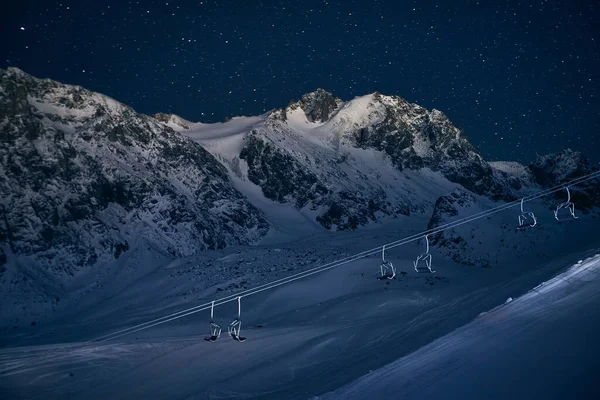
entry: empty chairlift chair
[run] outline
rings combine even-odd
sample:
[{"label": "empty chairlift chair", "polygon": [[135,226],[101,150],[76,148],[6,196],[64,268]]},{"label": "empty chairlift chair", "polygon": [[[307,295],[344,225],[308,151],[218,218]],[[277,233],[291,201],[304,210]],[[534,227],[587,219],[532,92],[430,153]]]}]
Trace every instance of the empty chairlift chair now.
[{"label": "empty chairlift chair", "polygon": [[381,272],[381,276],[377,278],[380,279],[394,279],[396,272],[395,268],[391,262],[386,260],[385,257],[385,249],[386,245],[383,246],[382,255],[382,262],[380,266]]},{"label": "empty chairlift chair", "polygon": [[[416,272],[421,273],[435,273],[435,271],[432,267],[432,257],[429,251],[429,244],[428,235],[425,235],[426,245],[426,252],[418,256],[414,262],[414,268]],[[420,265],[420,261],[424,261],[424,265],[422,262]]]},{"label": "empty chairlift chair", "polygon": [[571,198],[570,191],[568,187],[564,187],[567,192],[567,201],[558,205],[554,212],[555,219],[558,221],[563,221],[571,218],[563,218],[559,217],[559,211],[562,209],[566,209],[570,212],[569,213],[573,219],[577,219],[578,218],[575,214],[575,209],[574,204],[575,203],[571,202]]},{"label": "empty chairlift chair", "polygon": [[242,342],[246,341],[246,338],[240,336],[241,330],[241,297],[238,297],[238,314],[235,320],[229,325],[228,330],[230,336],[235,340]]},{"label": "empty chairlift chair", "polygon": [[521,202],[521,213],[518,218],[519,224],[518,229],[520,230],[535,227],[537,224],[537,219],[532,211],[524,211],[523,205],[524,203],[524,199],[522,199]]},{"label": "empty chairlift chair", "polygon": [[214,301],[212,301],[211,306],[211,310],[210,331],[210,336],[206,337],[205,336],[205,340],[213,342],[217,340],[220,336],[221,332],[221,328],[214,320]]}]

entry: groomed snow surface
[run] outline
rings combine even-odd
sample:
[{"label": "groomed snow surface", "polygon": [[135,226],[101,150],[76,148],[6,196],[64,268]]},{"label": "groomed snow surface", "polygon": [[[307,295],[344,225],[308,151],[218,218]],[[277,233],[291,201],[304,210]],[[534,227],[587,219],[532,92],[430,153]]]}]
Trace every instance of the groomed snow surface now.
[{"label": "groomed snow surface", "polygon": [[579,262],[561,275],[537,287],[525,295],[515,300],[508,299],[506,304],[480,316],[470,323],[403,358],[375,371],[332,393],[319,397],[320,400],[346,399],[446,399],[450,398],[467,399],[600,399],[600,340],[600,254],[583,262]]}]

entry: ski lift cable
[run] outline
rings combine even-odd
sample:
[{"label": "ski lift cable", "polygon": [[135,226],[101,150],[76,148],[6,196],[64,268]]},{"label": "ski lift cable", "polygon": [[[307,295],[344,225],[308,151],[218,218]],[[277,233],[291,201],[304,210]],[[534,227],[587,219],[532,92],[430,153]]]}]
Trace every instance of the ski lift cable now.
[{"label": "ski lift cable", "polygon": [[[564,189],[565,187],[583,183],[590,180],[600,177],[600,171],[596,171],[563,184],[544,190],[514,201],[500,205],[495,207],[439,226],[372,249],[368,250],[286,277],[219,299],[214,302],[215,307],[235,301],[240,297],[247,297],[320,273],[381,252],[384,246],[388,249],[400,246],[443,231],[454,228],[497,213],[519,205],[524,201],[531,201],[551,194]],[[212,301],[177,312],[140,324],[101,336],[89,341],[103,341],[110,340],[149,328],[202,311],[210,309]]]},{"label": "ski lift cable", "polygon": [[[268,283],[262,285],[218,300],[216,305],[222,305],[235,300],[238,296],[245,297],[289,283],[348,263],[381,252],[382,246],[369,250],[315,268]],[[519,204],[520,200],[513,201],[515,202],[505,204],[441,226],[431,230],[426,233],[419,233],[386,245],[388,248],[402,245],[421,238],[425,234],[431,234],[440,232],[444,230],[453,228],[480,218],[488,216]],[[208,309],[209,302],[208,303],[175,313],[141,324],[94,339],[102,341],[102,339],[108,340],[129,334],[186,316]],[[533,200],[563,189],[564,184],[537,193],[526,197],[527,201]],[[600,175],[600,170],[569,182],[570,185],[581,183],[594,178]]]},{"label": "ski lift cable", "polygon": [[[114,339],[162,324],[199,312],[211,309],[211,314],[215,306],[223,305],[255,294],[328,270],[371,255],[375,255],[382,251],[383,246],[378,247],[299,273],[247,290],[204,304],[200,305],[118,331],[81,343],[85,344],[99,341],[101,342]],[[569,182],[531,195],[519,200],[513,201],[437,227],[421,233],[409,236],[394,242],[384,245],[388,248],[395,247],[412,242],[426,236],[441,232],[505,210],[520,204],[524,200],[531,201],[564,189],[566,185],[576,185],[600,177],[600,170],[596,172],[580,177]],[[5,375],[7,371],[3,371],[0,375]]]},{"label": "ski lift cable", "polygon": [[[245,297],[267,290],[322,272],[381,252],[383,245],[379,247],[369,250],[335,261],[286,277],[223,298],[216,301],[215,306],[222,305],[230,302],[236,300],[238,296]],[[523,200],[531,201],[536,199],[564,189],[565,183],[512,202],[504,204],[440,226],[421,233],[415,234],[391,243],[385,245],[388,249],[409,243],[419,239],[425,235],[429,235],[441,232],[447,229],[451,229],[477,219],[485,217],[518,205]],[[133,333],[146,328],[142,326],[148,325],[147,328],[151,327],[205,310],[209,308],[211,303],[206,303],[150,321],[106,335],[97,338],[92,340],[99,341],[108,340],[122,336],[126,334]],[[600,171],[595,172],[570,181],[567,185],[572,185],[582,183],[600,176]]]},{"label": "ski lift cable", "polygon": [[[322,272],[341,265],[378,253],[383,250],[383,247],[394,247],[408,243],[408,241],[417,240],[423,236],[421,232],[397,241],[352,255],[348,257],[341,259],[304,271],[270,282],[264,284],[257,287],[233,294],[217,300],[217,306],[233,301],[239,296],[245,297],[286,283]],[[211,302],[199,305],[143,323],[102,336],[92,339],[95,341],[102,341],[105,339],[120,337],[120,333],[132,333],[141,330],[136,328],[141,328],[146,325],[156,326],[162,320],[166,322],[172,321],[176,316],[183,317],[195,312],[203,311],[210,308]],[[447,227],[449,229],[453,227],[453,224],[461,221],[467,218],[472,218],[498,208],[502,208],[502,211],[509,203],[497,207],[493,209],[480,212],[468,217],[439,226],[438,229]]]}]

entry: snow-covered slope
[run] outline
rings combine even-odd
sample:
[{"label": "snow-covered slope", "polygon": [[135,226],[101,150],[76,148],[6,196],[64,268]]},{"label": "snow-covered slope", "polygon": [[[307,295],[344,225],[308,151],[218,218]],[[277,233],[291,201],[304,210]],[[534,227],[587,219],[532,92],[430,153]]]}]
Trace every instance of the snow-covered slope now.
[{"label": "snow-covered slope", "polygon": [[[400,172],[381,152],[361,149],[348,145],[339,144],[337,148],[332,147],[329,136],[313,130],[322,123],[308,121],[302,112],[306,126],[301,126],[302,121],[289,126],[285,123],[279,124],[273,117],[261,118],[237,117],[226,123],[198,125],[189,130],[181,130],[181,133],[195,140],[208,150],[228,168],[237,188],[249,198],[268,215],[274,207],[286,208],[287,219],[296,214],[296,219],[312,225],[316,223],[334,230],[353,229],[380,219],[384,216],[394,217],[426,212],[438,196],[457,185],[428,170]],[[288,111],[289,119],[294,119],[299,111]],[[270,222],[286,225],[274,215]]]},{"label": "snow-covered slope", "polygon": [[506,304],[481,315],[472,322],[409,355],[373,372],[334,392],[317,398],[323,400],[380,398],[409,399],[445,399],[450,398],[473,399],[526,399],[533,398],[556,399],[574,398],[581,399],[598,399],[600,392],[596,381],[600,368],[597,358],[600,351],[600,341],[590,339],[600,335],[600,254],[570,267],[566,272],[540,285],[525,295],[514,300],[509,299]]},{"label": "snow-covered slope", "polygon": [[[232,253],[222,248],[183,260],[160,265],[148,276],[129,285],[126,290],[107,297],[92,310],[83,309],[53,323],[41,323],[22,332],[18,338],[12,329],[4,335],[20,341],[21,346],[0,348],[0,393],[9,398],[46,399],[50,398],[99,399],[113,398],[130,399],[148,398],[307,399],[335,390],[410,354],[470,322],[480,314],[491,310],[511,297],[517,298],[576,262],[598,252],[599,237],[583,233],[596,230],[599,222],[583,217],[576,224],[558,225],[548,241],[538,235],[530,239],[544,254],[514,254],[509,249],[520,237],[499,228],[511,215],[494,215],[488,223],[512,242],[501,249],[507,263],[497,268],[474,268],[457,264],[441,257],[434,251],[435,276],[417,274],[412,269],[412,262],[421,249],[415,244],[392,249],[386,256],[398,269],[397,280],[378,281],[380,257],[373,256],[242,299],[243,335],[249,339],[242,344],[229,338],[225,332],[214,344],[203,340],[208,330],[210,314],[207,310],[107,342],[85,342],[90,339],[195,306],[231,293],[227,286],[257,286],[257,281],[245,282],[246,276],[272,281],[286,274],[286,268],[306,268],[326,262],[328,252],[334,259],[377,246],[400,234],[391,230],[360,236],[361,231],[338,233],[329,240],[320,239],[278,247],[259,246]],[[578,352],[589,348],[588,340],[597,334],[582,318],[569,328]],[[552,314],[537,313],[526,315],[527,306],[516,314],[525,325],[518,324],[514,332],[523,327],[549,327],[539,322],[553,321]],[[237,303],[215,307],[215,320],[225,328],[237,314]],[[416,380],[406,381],[396,375],[395,383],[407,384],[418,393],[432,383],[406,372]],[[582,310],[574,300],[567,309],[575,316],[592,315],[584,301]],[[479,318],[492,333],[498,314],[491,312]],[[428,373],[437,373],[435,359],[418,356]],[[483,339],[457,343],[475,345],[476,350],[491,344]],[[227,271],[234,271],[242,281],[227,282]],[[568,364],[578,376],[589,369]],[[541,331],[537,336],[540,341],[552,331]],[[568,337],[552,344],[567,346]],[[462,339],[478,332],[468,328]],[[590,282],[591,292],[598,293],[597,284]],[[119,271],[118,280],[127,276],[127,271]],[[447,354],[455,360],[462,352]],[[587,361],[595,359],[595,353],[588,353]],[[427,352],[444,358],[444,352]],[[561,292],[552,292],[555,299],[561,296]],[[595,300],[590,310],[598,310]]]}]

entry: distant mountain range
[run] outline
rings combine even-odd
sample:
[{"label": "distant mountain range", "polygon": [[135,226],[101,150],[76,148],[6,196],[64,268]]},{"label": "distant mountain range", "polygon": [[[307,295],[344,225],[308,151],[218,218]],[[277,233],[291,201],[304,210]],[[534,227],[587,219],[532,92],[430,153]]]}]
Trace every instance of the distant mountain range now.
[{"label": "distant mountain range", "polygon": [[[428,110],[398,97],[374,93],[343,102],[321,88],[284,107],[256,117],[237,117],[225,123],[207,124],[191,122],[172,114],[143,115],[108,97],[76,86],[35,78],[15,68],[0,71],[0,276],[6,286],[32,271],[32,265],[53,276],[71,276],[86,268],[113,262],[124,254],[145,249],[176,258],[204,250],[258,243],[271,231],[295,232],[290,216],[295,216],[313,230],[351,230],[417,214],[435,224],[453,216],[459,205],[463,207],[481,197],[493,200],[511,200],[590,172],[592,168],[581,154],[569,151],[537,158],[531,165],[486,161],[440,110]],[[600,204],[597,184],[573,193],[581,209]]]}]

